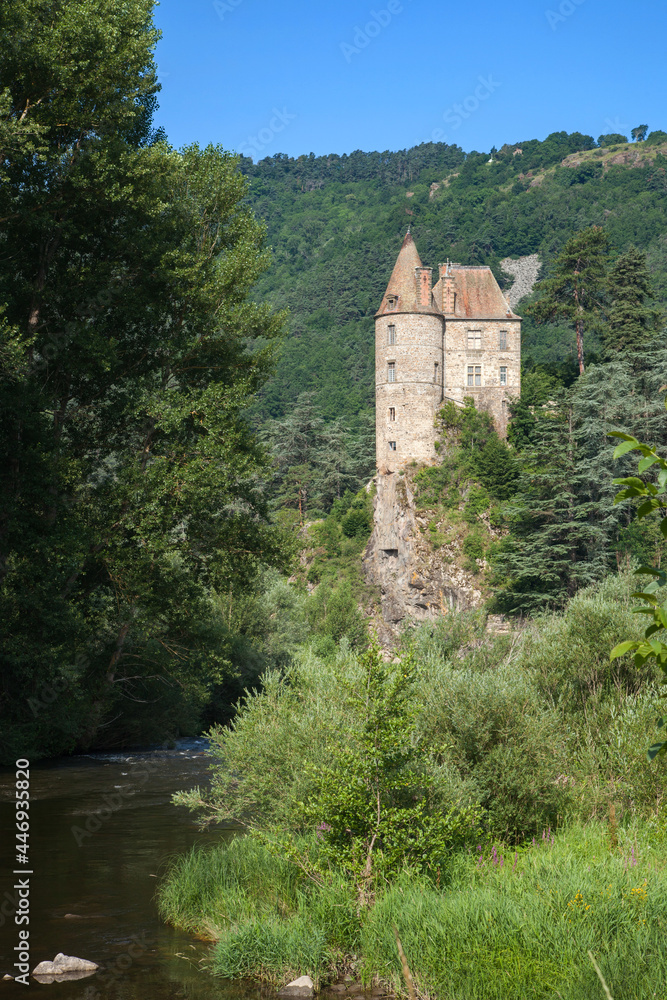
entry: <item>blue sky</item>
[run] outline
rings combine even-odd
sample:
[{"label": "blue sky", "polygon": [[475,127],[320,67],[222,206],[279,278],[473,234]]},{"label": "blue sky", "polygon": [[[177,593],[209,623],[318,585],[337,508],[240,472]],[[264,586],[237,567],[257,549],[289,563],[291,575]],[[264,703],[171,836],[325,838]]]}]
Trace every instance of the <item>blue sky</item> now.
[{"label": "blue sky", "polygon": [[406,148],[433,139],[484,151],[504,143],[543,137],[555,130],[580,131],[594,136],[611,131],[626,132],[640,123],[667,130],[664,72],[667,6],[660,0],[509,0],[505,3],[480,0],[447,4],[422,0],[279,0],[161,0],[154,19],[164,35],[156,53],[162,90],[156,123],[164,126],[172,145],[217,143],[258,159],[278,152],[319,154]]}]

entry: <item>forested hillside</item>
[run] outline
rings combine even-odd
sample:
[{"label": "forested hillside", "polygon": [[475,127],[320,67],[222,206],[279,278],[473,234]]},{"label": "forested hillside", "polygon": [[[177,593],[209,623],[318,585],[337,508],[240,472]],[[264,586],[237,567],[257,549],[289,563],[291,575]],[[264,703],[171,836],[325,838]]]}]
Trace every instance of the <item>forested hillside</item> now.
[{"label": "forested hillside", "polygon": [[[461,263],[490,265],[504,289],[514,280],[501,269],[502,259],[539,253],[544,276],[572,233],[594,224],[602,227],[616,256],[633,244],[645,253],[658,305],[667,299],[667,133],[654,130],[644,142],[626,143],[621,135],[593,136],[558,131],[545,139],[508,143],[498,150],[465,153],[457,146],[429,143],[404,151],[290,158],[280,153],[256,163],[244,158],[241,168],[250,181],[250,204],[267,225],[274,261],[255,289],[257,298],[289,311],[288,336],[281,349],[275,375],[262,390],[253,412],[279,457],[275,485],[284,505],[297,507],[300,495],[313,512],[327,510],[333,498],[332,475],[338,486],[356,488],[373,470],[373,316],[383,293],[406,228],[410,225],[424,262],[434,267],[448,257]],[[576,377],[576,345],[571,330],[561,322],[538,324],[524,315],[523,360],[526,371],[539,367],[569,386]],[[587,357],[592,363],[600,357],[600,330],[592,329],[587,335]],[[336,469],[329,467],[334,453]]]}]

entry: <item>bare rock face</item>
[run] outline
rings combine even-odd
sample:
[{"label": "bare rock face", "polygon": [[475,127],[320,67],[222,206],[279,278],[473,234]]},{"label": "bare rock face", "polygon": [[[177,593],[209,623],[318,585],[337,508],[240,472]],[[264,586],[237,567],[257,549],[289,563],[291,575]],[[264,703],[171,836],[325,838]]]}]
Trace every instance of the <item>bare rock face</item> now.
[{"label": "bare rock face", "polygon": [[524,296],[530,294],[537,280],[541,264],[537,253],[515,259],[507,258],[500,262],[504,271],[512,275],[515,280],[511,288],[505,296],[512,310]]},{"label": "bare rock face", "polygon": [[377,491],[375,499],[374,529],[363,557],[364,571],[368,582],[381,587],[382,619],[391,628],[408,619],[419,621],[438,617],[452,610],[465,610],[480,607],[483,599],[474,577],[457,566],[453,556],[454,540],[435,549],[425,531],[427,519],[417,514],[409,474],[392,473],[377,476]]}]

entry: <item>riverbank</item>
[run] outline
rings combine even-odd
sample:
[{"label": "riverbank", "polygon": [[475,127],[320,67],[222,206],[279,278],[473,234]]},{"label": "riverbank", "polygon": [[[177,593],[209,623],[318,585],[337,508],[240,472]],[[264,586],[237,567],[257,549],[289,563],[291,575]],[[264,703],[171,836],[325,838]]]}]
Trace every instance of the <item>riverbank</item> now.
[{"label": "riverbank", "polygon": [[210,966],[219,976],[249,978],[279,986],[299,975],[309,974],[319,989],[351,975],[368,989],[381,984],[398,995],[405,992],[393,929],[396,925],[420,994],[448,1000],[516,1000],[561,997],[565,1000],[591,1000],[603,993],[587,952],[592,951],[616,1000],[643,1000],[664,995],[667,967],[664,935],[667,924],[667,838],[664,828],[654,823],[631,823],[617,831],[618,845],[612,848],[607,823],[574,824],[555,834],[549,831],[521,849],[489,845],[453,856],[439,882],[408,872],[377,896],[373,905],[360,911],[350,884],[335,875],[318,885],[290,861],[278,858],[253,837],[240,838],[226,846],[194,851],[174,863],[158,894],[161,916],[175,925],[215,940]]},{"label": "riverbank", "polygon": [[[34,872],[30,880],[30,969],[60,952],[89,959],[100,966],[90,979],[50,986],[64,1000],[169,1000],[185,995],[191,1000],[256,1000],[260,996],[243,985],[214,983],[203,969],[208,960],[209,945],[161,922],[156,911],[155,892],[167,860],[196,846],[217,844],[228,832],[219,828],[202,832],[187,811],[171,806],[172,792],[188,784],[207,781],[208,743],[205,739],[179,740],[173,749],[78,756],[30,764],[30,855]],[[13,949],[19,938],[11,910],[15,869],[13,842],[15,768],[0,770],[0,829],[9,835],[0,839],[0,974],[15,974]],[[1,995],[9,1000],[23,996],[24,986],[8,981],[0,983]]]}]

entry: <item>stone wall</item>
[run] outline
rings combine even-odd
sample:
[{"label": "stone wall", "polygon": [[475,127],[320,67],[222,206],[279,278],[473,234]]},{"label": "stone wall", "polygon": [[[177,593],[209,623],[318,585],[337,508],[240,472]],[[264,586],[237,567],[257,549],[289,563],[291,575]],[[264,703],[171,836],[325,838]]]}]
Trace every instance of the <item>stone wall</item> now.
[{"label": "stone wall", "polygon": [[[445,345],[445,396],[462,402],[466,396],[472,397],[478,409],[483,409],[492,414],[499,434],[505,437],[509,418],[508,401],[510,397],[520,395],[520,319],[489,320],[451,319],[446,320]],[[468,370],[472,367],[473,384],[477,381],[475,368],[480,368],[480,385],[468,385]],[[501,384],[501,366],[506,369],[506,385]],[[507,347],[501,348],[501,331],[505,331]],[[469,334],[479,334],[479,339],[469,340]],[[479,342],[479,348],[471,346]]]},{"label": "stone wall", "polygon": [[[436,315],[412,313],[389,313],[376,319],[376,463],[382,473],[402,469],[408,462],[431,463],[436,460],[434,417],[442,402],[443,394],[443,319]],[[388,381],[388,365],[394,363],[395,382]],[[389,328],[395,326],[395,343],[389,344]],[[395,449],[390,447],[390,442],[395,442]]]}]

